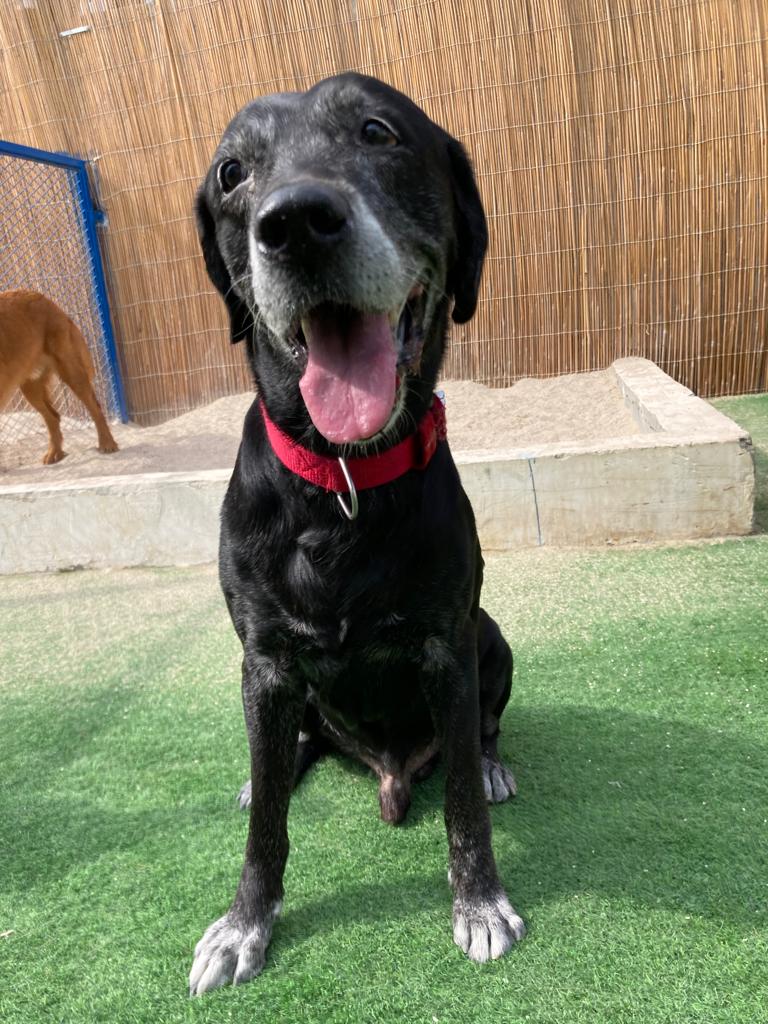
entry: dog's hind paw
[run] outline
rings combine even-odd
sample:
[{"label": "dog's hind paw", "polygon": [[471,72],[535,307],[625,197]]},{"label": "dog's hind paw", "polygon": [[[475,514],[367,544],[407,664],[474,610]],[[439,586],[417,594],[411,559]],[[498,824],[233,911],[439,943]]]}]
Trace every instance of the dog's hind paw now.
[{"label": "dog's hind paw", "polygon": [[496,758],[489,756],[482,756],[482,776],[486,800],[490,803],[500,803],[516,795],[517,791],[516,781],[512,773]]},{"label": "dog's hind paw", "polygon": [[524,923],[502,892],[493,899],[472,904],[457,900],[454,905],[453,928],[454,941],[470,959],[476,962],[483,962],[503,956],[515,943],[523,938],[526,931]]},{"label": "dog's hind paw", "polygon": [[246,928],[238,924],[227,914],[210,925],[197,945],[189,980],[189,996],[197,996],[231,982],[236,985],[248,982],[259,974],[264,967],[266,949],[272,932],[272,921],[279,911],[279,905],[267,924]]},{"label": "dog's hind paw", "polygon": [[239,808],[244,811],[250,808],[252,797],[252,788],[251,779],[248,779],[241,788],[238,795],[238,800]]}]

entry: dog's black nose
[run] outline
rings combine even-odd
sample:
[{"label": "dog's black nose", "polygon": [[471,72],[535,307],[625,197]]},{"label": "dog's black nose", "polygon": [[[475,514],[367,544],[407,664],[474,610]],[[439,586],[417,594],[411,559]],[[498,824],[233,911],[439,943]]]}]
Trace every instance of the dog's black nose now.
[{"label": "dog's black nose", "polygon": [[330,186],[318,183],[302,182],[281,187],[270,193],[263,201],[256,215],[255,231],[260,250],[267,256],[285,256],[305,251],[309,248],[324,250],[338,243],[343,237],[351,215],[349,204],[342,194]]}]

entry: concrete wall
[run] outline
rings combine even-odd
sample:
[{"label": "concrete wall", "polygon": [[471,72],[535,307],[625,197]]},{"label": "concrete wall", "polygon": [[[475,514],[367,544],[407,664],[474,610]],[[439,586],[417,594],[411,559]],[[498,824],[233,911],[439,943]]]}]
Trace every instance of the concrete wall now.
[{"label": "concrete wall", "polygon": [[[754,469],[750,438],[740,427],[673,381],[647,360],[632,358],[614,363],[618,385],[639,423],[646,425],[647,433],[626,438],[608,439],[596,445],[548,445],[506,452],[456,455],[461,477],[474,507],[482,544],[489,551],[536,545],[585,545],[690,539],[750,533],[753,525]],[[194,473],[162,473],[55,484],[0,487],[0,573],[43,571],[83,566],[108,567],[202,563],[216,559],[219,511],[230,471],[216,470]]]},{"label": "concrete wall", "polygon": [[215,561],[217,554],[219,512],[230,472],[217,470],[192,474],[174,473],[150,474],[79,481],[69,484],[35,484],[0,489],[0,573],[45,571],[78,567],[118,567],[148,565],[194,564]]},{"label": "concrete wall", "polygon": [[533,544],[577,546],[690,539],[747,534],[752,530],[755,480],[751,439],[743,429],[643,358],[617,360],[612,367],[623,399],[645,433],[631,437],[608,439],[589,445],[543,445],[527,449],[494,453],[493,459],[466,454],[457,461],[475,510],[485,548],[498,550]]},{"label": "concrete wall", "polygon": [[692,444],[562,453],[500,460],[488,465],[472,461],[459,467],[475,510],[480,535],[486,550],[500,550],[529,545],[583,546],[618,543],[679,540],[745,534],[751,531],[754,482],[752,459],[749,447],[733,442],[726,444]]}]

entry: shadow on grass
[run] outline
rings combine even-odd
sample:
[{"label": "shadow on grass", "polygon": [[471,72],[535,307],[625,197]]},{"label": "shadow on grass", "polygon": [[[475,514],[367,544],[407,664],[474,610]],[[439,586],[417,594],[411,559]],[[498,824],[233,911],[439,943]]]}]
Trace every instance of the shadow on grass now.
[{"label": "shadow on grass", "polygon": [[[505,726],[501,751],[518,775],[520,797],[491,811],[500,873],[517,908],[535,924],[537,909],[568,894],[587,893],[754,926],[767,871],[765,837],[766,780],[759,768],[764,750],[737,734],[618,710],[546,707],[513,709]],[[0,819],[5,837],[4,883],[8,891],[27,892],[32,885],[63,876],[70,868],[95,863],[104,855],[143,846],[156,858],[179,857],[179,837],[201,824],[219,823],[228,845],[241,840],[245,823],[209,772],[207,789],[198,787],[200,768],[183,769],[183,798],[168,791],[166,779],[160,778],[152,807],[127,809],[99,797],[99,776],[84,774],[78,793],[55,791],[55,776],[64,760],[104,747],[126,705],[110,692],[90,694],[87,707],[41,708],[37,724],[29,705],[24,708],[23,727],[38,737],[38,745],[28,751],[32,766],[25,782],[23,770],[0,792]],[[289,900],[279,931],[286,939],[361,920],[383,920],[450,905],[443,865],[403,879],[391,864],[386,879],[375,885],[345,881],[333,895],[292,908]],[[441,808],[443,777],[439,769],[430,780],[413,788],[415,821]],[[214,839],[209,835],[211,860],[222,857]],[[192,721],[181,721],[185,737],[195,734]],[[152,771],[144,768],[142,785],[152,786]],[[301,789],[292,812],[301,815]],[[156,800],[166,792],[169,803],[158,807]],[[372,819],[371,828],[384,826]]]},{"label": "shadow on grass", "polygon": [[768,793],[763,770],[765,749],[732,731],[712,729],[641,714],[576,707],[516,710],[513,720],[515,761],[521,764],[519,805],[501,811],[495,826],[524,844],[522,857],[513,852],[501,864],[504,876],[533,896],[534,903],[567,893],[587,892],[754,925],[757,911],[765,909],[758,892],[768,864],[765,842],[765,810]]},{"label": "shadow on grass", "polygon": [[[491,810],[499,871],[513,902],[529,923],[543,905],[574,893],[625,899],[633,904],[714,918],[735,924],[757,926],[768,861],[765,839],[766,781],[759,768],[765,751],[738,736],[650,716],[577,707],[546,709],[514,709],[513,730],[503,733],[502,754],[518,775],[520,796]],[[363,920],[375,921],[450,904],[443,870],[416,878],[394,879],[376,886],[348,884],[331,901],[317,901],[296,910],[286,907],[283,926],[287,937],[316,929],[320,917],[325,927]],[[432,779],[413,790],[416,815],[432,814],[442,801],[443,776],[439,770]]]},{"label": "shadow on grass", "polygon": [[[6,700],[0,718],[4,749],[3,776],[0,782],[0,847],[3,851],[3,886],[6,892],[25,893],[38,882],[44,884],[64,877],[70,870],[96,863],[102,856],[141,848],[161,860],[167,851],[176,852],[179,832],[195,830],[202,820],[220,818],[225,830],[234,804],[234,793],[221,793],[206,764],[200,764],[189,741],[196,729],[191,717],[162,704],[150,730],[135,723],[149,711],[147,694],[111,684],[42,697],[31,695]],[[201,724],[197,732],[211,731],[211,724]],[[183,727],[177,732],[174,727],[177,720]]]},{"label": "shadow on grass", "polygon": [[35,787],[45,784],[52,772],[59,772],[91,751],[94,746],[102,744],[110,733],[120,731],[134,707],[144,696],[117,685],[107,685],[81,689],[64,690],[53,698],[32,693],[22,697],[5,698],[0,719],[4,749],[3,787]]}]

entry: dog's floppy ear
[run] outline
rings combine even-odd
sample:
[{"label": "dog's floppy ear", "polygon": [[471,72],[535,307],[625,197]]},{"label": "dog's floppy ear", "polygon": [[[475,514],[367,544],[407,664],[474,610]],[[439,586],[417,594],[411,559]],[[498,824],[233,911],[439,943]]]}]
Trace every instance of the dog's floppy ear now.
[{"label": "dog's floppy ear", "polygon": [[253,318],[247,306],[233,289],[231,279],[217,242],[215,224],[205,194],[203,185],[198,192],[195,204],[195,211],[199,238],[208,274],[213,283],[222,296],[229,312],[232,344],[249,337],[253,324]]},{"label": "dog's floppy ear", "polygon": [[448,151],[454,206],[456,245],[453,265],[449,269],[447,285],[448,290],[454,297],[453,320],[460,325],[469,321],[475,312],[482,269],[488,241],[486,218],[469,159],[462,145],[452,137],[448,139]]}]

